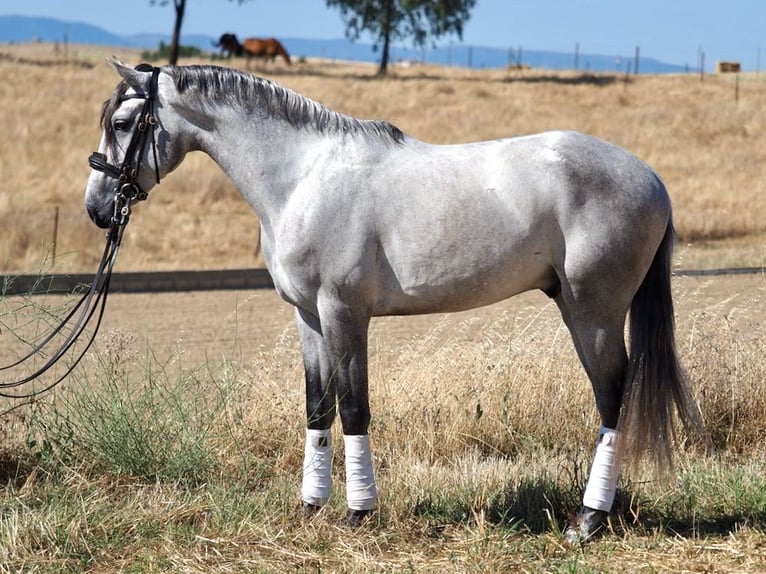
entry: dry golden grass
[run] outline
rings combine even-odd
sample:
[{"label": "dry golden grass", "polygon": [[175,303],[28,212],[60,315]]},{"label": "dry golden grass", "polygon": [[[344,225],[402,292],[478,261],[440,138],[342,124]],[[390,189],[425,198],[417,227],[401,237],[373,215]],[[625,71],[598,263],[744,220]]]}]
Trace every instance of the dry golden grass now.
[{"label": "dry golden grass", "polygon": [[[373,79],[374,65],[306,62],[288,68],[281,66],[256,71],[346,114],[390,121],[417,138],[436,143],[454,143],[557,129],[576,129],[604,138],[627,148],[654,166],[666,181],[674,202],[676,225],[683,243],[688,245],[679,266],[762,266],[766,260],[766,187],[760,168],[766,160],[766,77],[742,76],[737,101],[733,76],[707,76],[703,82],[695,75],[637,77],[625,84],[623,76],[573,74],[564,72],[448,69],[434,66],[396,67],[387,79]],[[101,102],[109,96],[118,78],[102,60],[112,49],[69,47],[69,64],[48,45],[16,45],[1,49],[0,72],[6,80],[0,87],[0,121],[4,132],[0,144],[0,222],[6,238],[0,248],[0,261],[5,272],[37,271],[51,249],[55,206],[60,206],[56,267],[60,271],[88,271],[94,267],[101,250],[101,234],[89,223],[82,207],[82,196],[89,171],[86,160],[100,138],[98,123]],[[122,270],[249,267],[262,264],[255,255],[258,221],[222,172],[205,156],[192,156],[153,193],[151,201],[137,210],[127,233],[120,264]],[[128,63],[137,63],[138,53],[115,50]]]}]

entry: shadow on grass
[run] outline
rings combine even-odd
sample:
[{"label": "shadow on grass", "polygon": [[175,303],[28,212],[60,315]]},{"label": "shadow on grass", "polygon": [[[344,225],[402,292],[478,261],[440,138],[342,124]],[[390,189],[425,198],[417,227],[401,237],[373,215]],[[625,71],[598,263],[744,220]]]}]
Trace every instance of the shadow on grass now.
[{"label": "shadow on grass", "polygon": [[0,488],[6,485],[12,485],[16,487],[22,487],[39,463],[39,457],[31,450],[18,445],[4,446],[0,445]]},{"label": "shadow on grass", "polygon": [[431,71],[425,71],[414,74],[402,75],[393,70],[382,76],[376,73],[352,72],[337,72],[331,67],[325,68],[304,68],[296,71],[283,68],[252,70],[241,70],[253,74],[276,78],[281,77],[299,76],[337,79],[362,82],[393,81],[405,83],[415,81],[483,83],[491,83],[550,84],[580,86],[587,85],[598,87],[608,86],[619,82],[632,81],[618,74],[599,74],[587,72],[567,74],[545,73],[530,73],[520,74],[510,71],[503,77],[487,77],[453,76]]},{"label": "shadow on grass", "polygon": [[417,502],[413,510],[415,515],[433,522],[445,524],[468,524],[480,515],[490,523],[500,527],[526,531],[532,534],[539,534],[564,527],[575,516],[579,506],[580,491],[576,488],[564,489],[556,485],[552,481],[543,478],[536,480],[524,480],[517,486],[509,486],[501,493],[496,494],[483,501],[477,500],[469,494],[465,496],[450,496],[448,492],[443,496],[432,496]]},{"label": "shadow on grass", "polygon": [[[507,488],[503,493],[495,495],[482,503],[468,497],[431,497],[418,501],[413,508],[414,514],[431,522],[435,526],[453,524],[474,524],[480,515],[488,522],[499,527],[522,531],[535,535],[551,532],[562,532],[573,523],[580,508],[582,492],[580,486],[562,487],[545,478],[520,482],[518,486]],[[702,516],[691,507],[676,508],[658,507],[649,500],[638,501],[634,493],[619,488],[610,518],[613,531],[618,535],[631,534],[639,536],[661,532],[686,537],[727,536],[744,525],[760,529],[766,528],[766,508],[756,508],[734,512],[709,512],[707,516]]]},{"label": "shadow on grass", "polygon": [[659,504],[654,500],[640,500],[636,494],[619,489],[610,518],[616,526],[615,531],[619,533],[631,533],[637,535],[659,532],[688,538],[703,537],[718,537],[727,536],[745,526],[762,530],[766,528],[766,508],[753,500],[749,509],[746,502],[742,508],[732,511],[716,510],[704,507],[685,504],[681,501]]},{"label": "shadow on grass", "polygon": [[617,83],[618,81],[625,82],[625,78],[609,74],[601,74],[584,73],[571,76],[548,74],[530,76],[507,77],[504,81],[510,83],[547,83],[563,85],[589,85],[597,87],[601,87],[611,85]]}]

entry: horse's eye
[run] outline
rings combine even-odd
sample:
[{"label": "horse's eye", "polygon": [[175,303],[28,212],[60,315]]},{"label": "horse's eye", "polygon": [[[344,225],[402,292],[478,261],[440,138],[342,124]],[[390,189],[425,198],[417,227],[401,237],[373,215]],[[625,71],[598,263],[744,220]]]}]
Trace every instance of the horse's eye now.
[{"label": "horse's eye", "polygon": [[123,119],[118,119],[114,121],[114,129],[117,131],[127,131],[130,127],[131,123],[129,120]]}]

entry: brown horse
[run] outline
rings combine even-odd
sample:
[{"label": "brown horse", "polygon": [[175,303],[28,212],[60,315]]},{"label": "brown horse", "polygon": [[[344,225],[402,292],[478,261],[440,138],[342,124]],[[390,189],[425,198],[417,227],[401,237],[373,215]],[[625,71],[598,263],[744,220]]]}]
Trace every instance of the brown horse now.
[{"label": "brown horse", "polygon": [[257,38],[246,38],[241,46],[244,50],[244,54],[247,58],[248,64],[252,58],[262,58],[267,62],[275,60],[277,56],[281,56],[288,65],[292,63],[289,55],[281,43],[274,38],[263,39]]}]

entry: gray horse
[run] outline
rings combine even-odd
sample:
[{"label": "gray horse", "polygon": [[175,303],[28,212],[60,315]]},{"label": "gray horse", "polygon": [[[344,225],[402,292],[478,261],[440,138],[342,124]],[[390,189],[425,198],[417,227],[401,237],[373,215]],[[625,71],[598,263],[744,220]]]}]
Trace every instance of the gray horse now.
[{"label": "gray horse", "polygon": [[[332,425],[339,411],[345,448],[348,521],[355,525],[376,508],[377,496],[368,432],[369,420],[367,335],[372,316],[458,311],[492,303],[537,288],[556,301],[593,388],[602,423],[581,511],[569,534],[573,540],[591,537],[612,507],[622,460],[634,462],[648,450],[659,469],[670,466],[676,415],[691,430],[702,432],[700,414],[677,361],[670,284],[673,231],[670,200],[662,181],[650,167],[621,148],[579,133],[562,131],[461,145],[431,145],[409,137],[391,124],[348,117],[274,83],[235,70],[204,66],[131,69],[112,59],[111,64],[123,80],[104,106],[98,168],[90,176],[85,196],[86,209],[97,226],[108,227],[115,211],[116,170],[103,168],[110,161],[116,165],[129,153],[136,156],[135,187],[144,195],[193,150],[205,151],[228,175],[260,218],[262,251],[279,295],[295,307],[305,370],[307,428],[302,493],[303,506],[309,513],[326,503],[331,493]],[[138,148],[132,143],[139,123],[157,130],[156,142]],[[630,310],[630,349],[626,351],[623,328]]]}]

